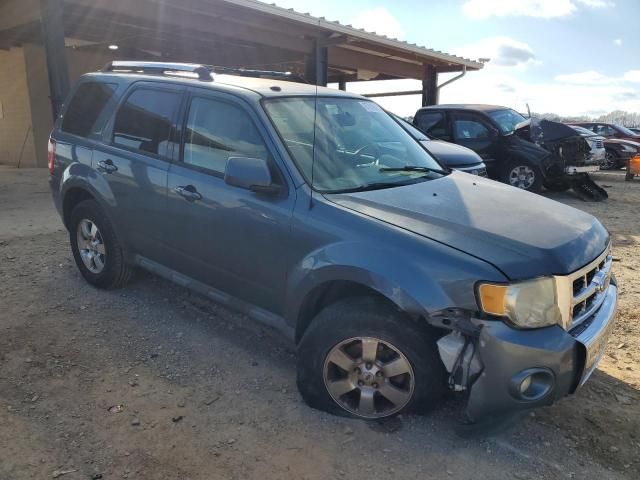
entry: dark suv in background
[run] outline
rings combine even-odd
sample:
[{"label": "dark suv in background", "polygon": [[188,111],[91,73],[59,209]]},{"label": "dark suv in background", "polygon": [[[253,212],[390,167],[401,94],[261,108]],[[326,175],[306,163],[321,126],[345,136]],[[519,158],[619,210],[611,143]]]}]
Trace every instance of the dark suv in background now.
[{"label": "dark suv in background", "polygon": [[514,110],[504,107],[492,105],[467,104],[463,105],[439,105],[422,108],[416,112],[413,122],[418,128],[433,137],[467,147],[479,154],[486,165],[489,177],[531,192],[539,192],[543,186],[553,189],[565,189],[577,175],[599,170],[599,162],[590,160],[590,147],[575,131],[565,125],[544,120],[533,123]]},{"label": "dark suv in background", "polygon": [[592,216],[554,201],[476,176],[445,169],[392,117],[369,99],[336,90],[263,78],[213,74],[200,65],[116,62],[80,79],[53,130],[49,145],[50,184],[54,201],[67,229],[74,258],[82,277],[100,289],[122,286],[137,265],[281,330],[298,346],[298,389],[312,407],[362,418],[376,418],[433,407],[447,388],[468,394],[467,417],[476,420],[549,404],[581,387],[597,365],[614,322],[617,299],[608,231]]}]

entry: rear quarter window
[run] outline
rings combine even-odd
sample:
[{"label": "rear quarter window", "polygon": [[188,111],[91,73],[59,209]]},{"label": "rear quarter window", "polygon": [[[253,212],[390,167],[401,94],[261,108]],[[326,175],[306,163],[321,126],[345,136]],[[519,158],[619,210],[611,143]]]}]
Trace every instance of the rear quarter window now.
[{"label": "rear quarter window", "polygon": [[110,99],[114,96],[117,86],[116,84],[97,82],[85,82],[79,86],[71,99],[62,119],[61,131],[86,138],[92,135],[99,134],[104,124],[104,116],[101,115]]}]

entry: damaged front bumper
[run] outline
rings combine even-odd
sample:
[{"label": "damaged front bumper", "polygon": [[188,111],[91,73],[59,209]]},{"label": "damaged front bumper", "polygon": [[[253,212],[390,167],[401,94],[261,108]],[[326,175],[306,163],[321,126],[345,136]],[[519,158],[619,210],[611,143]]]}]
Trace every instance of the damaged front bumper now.
[{"label": "damaged front bumper", "polygon": [[[469,369],[463,376],[470,381],[464,388],[470,390],[466,413],[469,420],[474,422],[551,404],[555,401],[576,391],[589,377],[595,369],[604,352],[608,338],[614,324],[617,306],[617,286],[613,283],[608,286],[601,308],[576,329],[567,331],[559,326],[555,326],[531,330],[521,330],[515,329],[500,321],[470,320],[480,328],[479,336],[474,342],[473,355],[465,353],[460,357],[469,356]],[[480,367],[475,366],[471,361],[475,356]]]}]

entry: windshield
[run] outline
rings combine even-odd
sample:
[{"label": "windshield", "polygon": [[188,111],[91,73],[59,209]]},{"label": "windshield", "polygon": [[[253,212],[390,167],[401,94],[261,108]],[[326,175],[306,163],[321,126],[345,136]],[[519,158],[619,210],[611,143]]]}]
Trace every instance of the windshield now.
[{"label": "windshield", "polygon": [[595,136],[594,132],[590,130],[583,127],[577,126],[572,126],[574,125],[570,126],[582,136]]},{"label": "windshield", "polygon": [[442,168],[393,118],[374,102],[360,99],[332,97],[291,97],[265,100],[264,106],[293,159],[307,181],[314,189],[324,192],[334,192],[393,187],[440,177]]},{"label": "windshield", "polygon": [[623,126],[617,125],[616,126],[616,127],[619,131],[625,135],[630,136],[636,136],[639,135],[635,132]]},{"label": "windshield", "polygon": [[513,133],[515,129],[516,125],[526,120],[527,119],[517,112],[511,109],[503,109],[505,110],[500,110],[488,112],[488,115],[495,121],[503,135],[507,135]]},{"label": "windshield", "polygon": [[410,123],[400,117],[393,115],[393,116],[410,135],[415,139],[419,141],[430,141],[429,137],[420,130]]}]

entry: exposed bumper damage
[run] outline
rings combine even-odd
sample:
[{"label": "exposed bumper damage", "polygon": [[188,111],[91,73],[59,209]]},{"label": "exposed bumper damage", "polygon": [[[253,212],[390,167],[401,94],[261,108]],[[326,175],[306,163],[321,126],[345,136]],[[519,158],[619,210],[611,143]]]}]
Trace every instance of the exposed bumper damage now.
[{"label": "exposed bumper damage", "polygon": [[[550,404],[563,397],[576,391],[589,377],[596,367],[603,354],[610,333],[614,325],[617,305],[617,287],[613,282],[607,289],[605,298],[599,310],[578,328],[567,332],[559,326],[528,330],[515,329],[500,321],[486,321],[474,319],[459,319],[452,324],[454,331],[440,339],[438,345],[443,362],[450,373],[450,388],[468,391],[467,418],[473,422],[483,421]],[[462,332],[456,326],[466,324]],[[468,325],[474,325],[478,330],[470,329]]]}]

